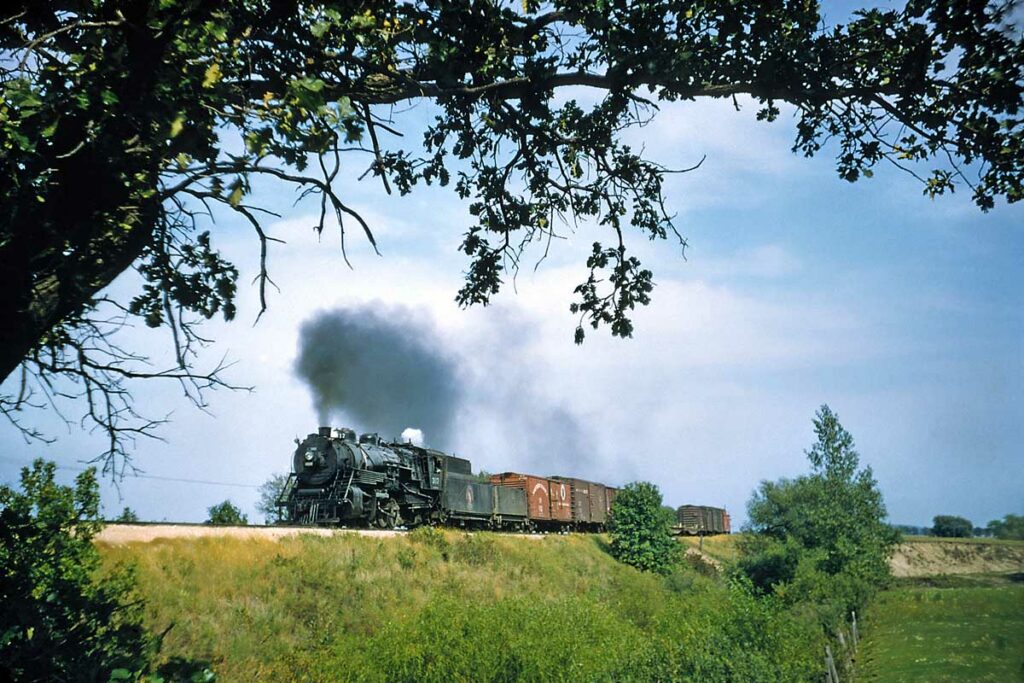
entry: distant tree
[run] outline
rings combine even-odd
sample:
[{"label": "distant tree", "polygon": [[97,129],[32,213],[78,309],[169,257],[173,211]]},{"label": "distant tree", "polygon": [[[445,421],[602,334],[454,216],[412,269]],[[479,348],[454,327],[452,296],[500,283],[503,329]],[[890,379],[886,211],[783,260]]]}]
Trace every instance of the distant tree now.
[{"label": "distant tree", "polygon": [[902,534],[917,536],[925,536],[930,534],[930,527],[926,527],[911,525],[897,524],[892,527]]},{"label": "distant tree", "polygon": [[679,545],[671,533],[669,519],[663,510],[661,494],[657,486],[648,482],[634,482],[621,489],[613,502],[609,527],[612,555],[621,561],[642,570],[666,574],[679,559]]},{"label": "distant tree", "polygon": [[939,537],[958,538],[968,538],[972,536],[973,530],[973,525],[971,521],[963,517],[946,515],[938,515],[933,518],[933,525],[930,531],[930,535]]},{"label": "distant tree", "polygon": [[133,523],[139,521],[137,514],[129,507],[126,506],[114,521],[121,523]]},{"label": "distant tree", "polygon": [[92,540],[102,527],[99,515],[100,496],[93,468],[77,476],[74,488],[58,485],[54,480],[55,464],[38,460],[21,472],[21,492],[0,485],[0,676],[0,680],[33,681],[105,681],[113,677],[134,678],[148,670],[155,643],[142,627],[143,606],[134,590],[134,575],[126,568],[98,577],[100,558]]},{"label": "distant tree", "polygon": [[1013,540],[1024,540],[1024,515],[1007,514],[1002,520],[994,520],[988,523],[988,530],[994,538]]},{"label": "distant tree", "polygon": [[267,523],[275,523],[282,520],[282,510],[278,507],[277,502],[283,492],[288,480],[288,474],[277,473],[273,475],[259,487],[259,500],[257,504],[257,510],[263,514]]},{"label": "distant tree", "polygon": [[755,536],[746,546],[740,565],[760,589],[769,590],[798,578],[828,584],[849,607],[859,604],[889,575],[888,561],[900,533],[886,522],[886,508],[869,466],[859,470],[859,456],[854,447],[853,439],[827,405],[822,405],[813,423],[818,440],[807,453],[812,469],[811,474],[793,479],[762,483],[748,504],[748,529]]},{"label": "distant tree", "polygon": [[247,516],[241,513],[240,509],[233,505],[228,499],[223,502],[208,508],[209,517],[205,524],[241,526],[248,524]]}]

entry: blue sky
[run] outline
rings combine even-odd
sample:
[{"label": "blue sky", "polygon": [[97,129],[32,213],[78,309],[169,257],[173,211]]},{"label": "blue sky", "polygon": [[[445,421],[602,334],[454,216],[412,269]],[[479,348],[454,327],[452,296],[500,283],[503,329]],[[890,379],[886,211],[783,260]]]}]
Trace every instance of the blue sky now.
[{"label": "blue sky", "polygon": [[[379,258],[350,231],[351,270],[342,262],[335,235],[313,236],[311,205],[291,206],[291,193],[271,185],[260,187],[260,198],[283,212],[270,231],[289,242],[271,252],[271,272],[282,290],[256,327],[256,290],[250,286],[259,250],[249,229],[225,216],[214,228],[214,241],[241,267],[239,320],[207,326],[217,343],[202,359],[209,366],[225,353],[236,362],[229,377],[255,391],[211,393],[209,415],[191,408],[176,386],[146,386],[137,391],[138,408],[149,415],[174,414],[160,434],[167,442],[139,441],[133,458],[149,477],[184,479],[128,478],[103,490],[108,513],[129,504],[145,519],[201,521],[208,506],[230,497],[254,518],[255,485],[290,466],[292,439],[317,427],[309,390],[292,374],[299,325],[319,311],[371,304],[388,311],[409,310],[427,322],[461,371],[467,397],[457,412],[451,448],[487,470],[557,470],[614,484],[645,478],[659,484],[668,503],[724,504],[742,521],[745,502],[760,480],[799,475],[808,469],[804,452],[813,441],[811,420],[819,404],[829,403],[856,440],[862,463],[872,466],[895,523],[927,524],[935,514],[962,514],[978,524],[1024,509],[1024,411],[1021,400],[1024,383],[1024,210],[1004,205],[985,215],[971,205],[967,191],[932,201],[908,176],[887,167],[857,185],[838,180],[828,154],[809,160],[792,154],[793,120],[786,114],[775,125],[755,122],[753,104],[738,113],[725,101],[665,106],[655,123],[628,136],[666,166],[687,167],[707,154],[701,169],[670,179],[665,195],[690,246],[683,260],[672,243],[632,242],[656,276],[654,303],[636,314],[637,331],[631,341],[591,332],[582,348],[571,343],[576,320],[567,312],[573,286],[585,278],[584,261],[597,232],[587,225],[572,233],[534,273],[529,267],[487,308],[460,310],[452,302],[466,264],[456,249],[469,218],[464,205],[449,191],[430,189],[405,198],[387,197],[373,181],[347,181],[341,193],[370,219],[382,248]],[[19,466],[39,455],[59,462],[67,475],[103,448],[101,438],[61,427],[50,414],[36,414],[33,420],[61,437],[54,445],[26,444],[8,424],[0,426],[0,481],[15,481]],[[159,359],[168,357],[166,333],[140,329],[126,332],[123,341]],[[112,286],[115,293],[131,293],[134,279],[127,275]]]}]

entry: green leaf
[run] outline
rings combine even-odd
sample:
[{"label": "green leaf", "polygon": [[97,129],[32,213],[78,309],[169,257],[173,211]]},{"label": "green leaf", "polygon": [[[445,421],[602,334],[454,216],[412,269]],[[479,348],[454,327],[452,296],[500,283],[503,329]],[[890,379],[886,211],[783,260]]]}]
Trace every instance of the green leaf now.
[{"label": "green leaf", "polygon": [[174,138],[178,136],[182,131],[184,126],[184,115],[179,115],[171,124],[169,134],[169,138]]},{"label": "green leaf", "polygon": [[207,89],[212,88],[215,84],[221,80],[222,76],[220,65],[217,63],[212,63],[206,70],[202,84],[202,87]]}]

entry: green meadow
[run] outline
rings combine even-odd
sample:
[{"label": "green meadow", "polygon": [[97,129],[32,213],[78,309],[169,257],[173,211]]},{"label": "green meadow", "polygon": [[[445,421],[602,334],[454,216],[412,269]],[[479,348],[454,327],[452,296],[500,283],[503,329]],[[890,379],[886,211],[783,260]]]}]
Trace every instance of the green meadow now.
[{"label": "green meadow", "polygon": [[864,636],[858,661],[858,680],[862,683],[943,683],[1024,681],[1024,584],[999,576],[937,577],[903,582],[878,595],[861,622]]}]

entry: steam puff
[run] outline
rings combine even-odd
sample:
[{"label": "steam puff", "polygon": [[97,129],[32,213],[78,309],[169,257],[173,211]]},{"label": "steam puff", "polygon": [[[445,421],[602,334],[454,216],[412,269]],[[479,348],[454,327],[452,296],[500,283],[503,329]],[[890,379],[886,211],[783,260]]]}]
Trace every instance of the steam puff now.
[{"label": "steam puff", "polygon": [[415,428],[405,428],[401,434],[401,439],[403,442],[412,443],[413,445],[420,446],[424,444],[424,435],[422,430]]},{"label": "steam puff", "polygon": [[[335,310],[320,314],[303,324],[299,336],[299,351],[294,371],[311,389],[321,424],[328,424],[330,417],[341,415],[361,430],[377,431],[390,439],[410,423],[420,425],[432,438],[432,446],[443,448],[450,442],[453,419],[461,394],[456,363],[444,350],[429,320],[403,307],[373,305]],[[421,439],[424,431],[416,429]]]}]

